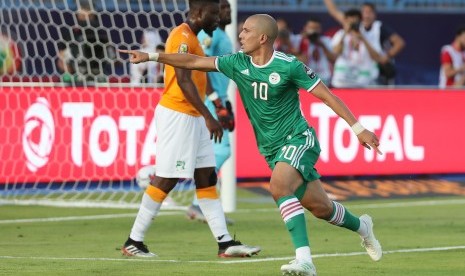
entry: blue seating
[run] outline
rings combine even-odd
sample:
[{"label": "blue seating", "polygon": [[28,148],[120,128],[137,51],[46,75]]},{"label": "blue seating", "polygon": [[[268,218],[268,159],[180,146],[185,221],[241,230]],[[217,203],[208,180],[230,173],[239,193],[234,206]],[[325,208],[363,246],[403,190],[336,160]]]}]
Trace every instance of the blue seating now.
[{"label": "blue seating", "polygon": [[[413,12],[420,11],[425,12],[427,11],[432,12],[455,11],[461,9],[465,9],[465,0],[333,0],[342,9],[359,6],[366,2],[374,3],[378,9],[383,11],[396,12],[410,11]],[[277,10],[284,11],[302,11],[302,9],[311,9],[315,11],[321,11],[326,9],[323,0],[238,0],[238,10],[268,10],[273,11]]]}]

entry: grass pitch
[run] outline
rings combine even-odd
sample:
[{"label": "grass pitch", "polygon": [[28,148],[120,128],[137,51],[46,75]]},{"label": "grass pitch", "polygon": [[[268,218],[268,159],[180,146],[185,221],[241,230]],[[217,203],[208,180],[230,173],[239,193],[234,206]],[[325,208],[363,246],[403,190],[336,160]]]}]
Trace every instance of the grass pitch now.
[{"label": "grass pitch", "polygon": [[[216,258],[217,246],[207,225],[186,219],[183,212],[163,211],[155,220],[148,232],[145,242],[160,257],[151,259],[138,259],[123,257],[118,250],[127,237],[138,210],[60,208],[36,206],[0,206],[0,275],[280,275],[280,266],[293,259],[294,253],[293,247],[277,208],[270,198],[254,194],[240,189],[237,212],[227,215],[237,222],[228,230],[244,243],[262,246],[262,253],[251,258],[231,259]],[[356,215],[367,213],[373,217],[376,234],[386,252],[381,261],[373,262],[360,246],[360,240],[357,234],[316,219],[307,213],[307,223],[314,260],[319,276],[330,275],[355,275],[359,276],[388,275],[419,275],[465,276],[465,197],[442,197],[414,199],[354,201],[342,202]]]}]

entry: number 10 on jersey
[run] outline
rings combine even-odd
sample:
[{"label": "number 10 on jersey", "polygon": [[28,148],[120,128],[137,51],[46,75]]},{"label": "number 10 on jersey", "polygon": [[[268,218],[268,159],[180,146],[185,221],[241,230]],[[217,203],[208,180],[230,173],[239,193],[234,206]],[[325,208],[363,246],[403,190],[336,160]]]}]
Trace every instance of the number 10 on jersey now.
[{"label": "number 10 on jersey", "polygon": [[267,100],[268,94],[268,83],[262,83],[264,82],[256,83],[258,82],[253,82],[252,85],[254,89],[254,98],[257,99]]}]

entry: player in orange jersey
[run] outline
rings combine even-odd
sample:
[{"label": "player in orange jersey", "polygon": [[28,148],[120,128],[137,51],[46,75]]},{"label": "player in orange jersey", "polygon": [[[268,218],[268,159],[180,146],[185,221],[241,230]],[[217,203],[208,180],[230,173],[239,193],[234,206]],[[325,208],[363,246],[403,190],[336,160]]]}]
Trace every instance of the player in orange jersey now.
[{"label": "player in orange jersey", "polygon": [[[145,234],[153,219],[157,214],[163,201],[176,184],[179,178],[194,178],[196,185],[196,193],[199,205],[219,246],[218,257],[237,257],[250,256],[256,254],[260,251],[259,247],[245,245],[233,239],[227,229],[224,212],[216,190],[217,176],[215,170],[215,159],[212,139],[221,141],[223,133],[222,126],[212,115],[204,104],[207,87],[207,77],[205,72],[175,68],[171,66],[165,66],[165,89],[160,101],[155,110],[155,116],[157,131],[156,151],[157,159],[157,167],[156,176],[144,193],[139,211],[128,239],[122,249],[122,253],[127,256],[152,257],[156,255],[150,252],[143,242]],[[197,37],[198,32],[203,29],[207,34],[212,34],[218,25],[219,19],[219,0],[189,0],[190,10],[186,21],[172,30],[166,42],[166,53],[187,53],[205,56]],[[220,107],[218,114],[225,113]],[[120,52],[128,53],[122,49]]]}]

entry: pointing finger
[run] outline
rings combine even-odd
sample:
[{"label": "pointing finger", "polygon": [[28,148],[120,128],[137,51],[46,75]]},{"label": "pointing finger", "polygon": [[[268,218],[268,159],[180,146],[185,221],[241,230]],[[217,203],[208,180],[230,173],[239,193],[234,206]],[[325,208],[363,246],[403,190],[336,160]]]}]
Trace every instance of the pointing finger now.
[{"label": "pointing finger", "polygon": [[382,155],[383,154],[382,151],[380,151],[379,147],[378,149],[379,143],[377,146],[374,142],[372,146],[374,148],[378,154]]}]

